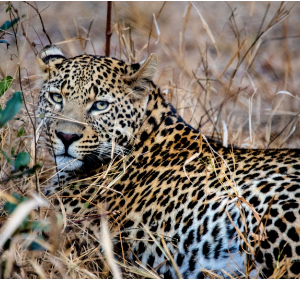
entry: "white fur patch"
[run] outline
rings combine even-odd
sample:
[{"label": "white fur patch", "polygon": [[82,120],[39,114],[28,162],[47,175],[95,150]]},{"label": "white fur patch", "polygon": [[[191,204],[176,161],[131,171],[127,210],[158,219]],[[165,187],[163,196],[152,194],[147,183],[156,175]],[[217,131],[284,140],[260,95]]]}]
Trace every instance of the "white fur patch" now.
[{"label": "white fur patch", "polygon": [[51,45],[45,48],[45,49],[41,51],[40,56],[41,59],[43,59],[48,56],[53,55],[57,55],[64,56],[64,55],[60,49],[54,45]]},{"label": "white fur patch", "polygon": [[61,156],[57,156],[56,158],[56,162],[58,167],[58,170],[70,171],[79,169],[83,164],[84,163],[80,160],[72,158],[74,157]]}]

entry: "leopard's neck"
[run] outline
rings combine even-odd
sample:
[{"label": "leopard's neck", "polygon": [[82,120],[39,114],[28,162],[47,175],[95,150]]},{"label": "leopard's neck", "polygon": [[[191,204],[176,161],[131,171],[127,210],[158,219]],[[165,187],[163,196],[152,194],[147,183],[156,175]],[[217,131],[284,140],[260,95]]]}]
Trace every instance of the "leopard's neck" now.
[{"label": "leopard's neck", "polygon": [[[173,107],[173,106],[168,103],[160,93],[160,89],[155,85],[153,83],[152,89],[149,93],[149,97],[148,102],[145,113],[142,120],[141,126],[134,140],[134,146],[138,147],[142,146],[145,141],[149,139],[150,135],[154,134],[158,131],[165,129],[175,124],[179,123],[183,124],[188,127],[192,130],[195,130],[190,126],[179,116],[177,112]],[[168,133],[166,130],[166,136]]]},{"label": "leopard's neck", "polygon": [[[180,130],[183,130],[186,136],[198,134],[198,139],[202,139],[202,135],[199,131],[195,129],[185,122],[182,118],[177,112],[175,108],[165,100],[165,98],[161,95],[159,87],[152,83],[152,88],[149,92],[149,98],[145,113],[142,120],[142,124],[137,134],[130,145],[134,147],[134,151],[137,151],[147,144],[148,145],[154,145],[154,143],[161,143],[169,139],[174,138],[174,132],[178,131],[178,133],[181,133]],[[212,146],[216,149],[222,149],[223,147],[221,144],[209,138],[207,138]]]}]

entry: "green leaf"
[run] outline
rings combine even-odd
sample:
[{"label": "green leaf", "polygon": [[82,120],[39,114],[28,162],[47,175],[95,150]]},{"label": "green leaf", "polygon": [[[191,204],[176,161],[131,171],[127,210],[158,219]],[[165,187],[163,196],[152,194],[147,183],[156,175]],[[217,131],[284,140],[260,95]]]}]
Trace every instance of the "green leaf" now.
[{"label": "green leaf", "polygon": [[7,30],[16,24],[19,20],[19,18],[16,18],[11,21],[6,21],[0,28],[2,30]]},{"label": "green leaf", "polygon": [[20,110],[22,105],[22,97],[21,92],[15,92],[13,96],[7,103],[5,109],[1,112],[0,117],[0,127],[4,126],[6,122],[7,122],[13,118]]},{"label": "green leaf", "polygon": [[14,165],[14,160],[9,157],[5,151],[1,150],[2,155],[4,156],[11,165]]},{"label": "green leaf", "polygon": [[11,149],[11,155],[12,157],[15,153],[15,150],[13,146]]},{"label": "green leaf", "polygon": [[[5,92],[5,91],[9,89],[12,83],[13,79],[11,76],[8,76],[6,77],[0,81],[0,98]],[[4,40],[0,40],[0,42],[1,44],[1,41],[5,41]]]},{"label": "green leaf", "polygon": [[28,249],[31,251],[45,251],[46,249],[42,246],[36,242],[34,241],[29,245]]},{"label": "green leaf", "polygon": [[39,116],[39,118],[43,119],[44,118],[44,114],[42,112]]},{"label": "green leaf", "polygon": [[[4,210],[6,210],[7,211],[9,215],[13,213],[14,209],[15,210],[19,203],[21,203],[21,198],[19,194],[18,194],[15,193],[11,195],[16,199],[17,199],[18,203],[17,204],[7,201],[4,206]],[[26,201],[27,199],[27,198],[26,196],[26,200],[23,201]]]},{"label": "green leaf", "polygon": [[24,133],[24,128],[22,127],[18,132],[17,137],[21,137]]},{"label": "green leaf", "polygon": [[[14,211],[15,213],[16,208],[22,203],[28,200],[28,199],[26,196],[22,197],[18,194],[15,193],[11,195],[17,200],[17,203],[14,203],[9,201],[5,203],[4,208],[8,213],[10,216]],[[21,224],[19,224],[18,228],[15,230],[13,235],[14,235],[21,232],[25,229],[27,229],[28,224],[30,224],[30,222],[28,222],[28,216],[26,216]]]},{"label": "green leaf", "polygon": [[50,225],[49,221],[48,223],[36,221],[32,221],[34,222],[31,222],[30,229],[31,229],[37,232],[42,232],[40,231],[49,232],[50,230]]},{"label": "green leaf", "polygon": [[12,179],[16,179],[22,177],[24,175],[30,176],[31,175],[35,173],[38,168],[39,170],[42,166],[39,164],[36,165],[29,169],[27,169],[22,172],[15,173],[8,177],[7,180]]},{"label": "green leaf", "polygon": [[8,3],[8,6],[6,10],[6,13],[11,10],[11,7]]},{"label": "green leaf", "polygon": [[[44,251],[46,250],[43,246],[38,243],[38,239],[37,241],[31,241],[33,242],[29,245],[28,249],[31,251]],[[39,240],[44,240],[42,236],[38,236],[37,237],[41,239]]]},{"label": "green leaf", "polygon": [[8,46],[10,45],[8,42],[8,41],[2,39],[1,38],[0,43],[4,43],[7,44],[7,48],[8,50]]},{"label": "green leaf", "polygon": [[15,162],[15,167],[18,171],[21,168],[25,167],[29,164],[30,160],[30,155],[26,152],[22,152],[18,154],[16,159]]},{"label": "green leaf", "polygon": [[4,208],[8,213],[9,215],[12,214],[15,209],[18,205],[10,202],[6,202],[4,206]]},{"label": "green leaf", "polygon": [[6,30],[10,28],[11,26],[11,22],[10,21],[6,21],[0,28],[2,30]]},{"label": "green leaf", "polygon": [[87,208],[88,208],[89,204],[87,201],[85,204],[84,202],[84,207]]},{"label": "green leaf", "polygon": [[32,168],[31,168],[24,171],[23,172],[22,174],[24,175],[28,175],[28,176],[33,174],[37,171],[36,170],[41,168],[43,166],[39,164],[34,165]]},{"label": "green leaf", "polygon": [[22,201],[26,201],[29,199],[26,197],[20,198],[22,197],[18,194],[17,193],[13,193],[12,196],[16,199],[21,202]]}]

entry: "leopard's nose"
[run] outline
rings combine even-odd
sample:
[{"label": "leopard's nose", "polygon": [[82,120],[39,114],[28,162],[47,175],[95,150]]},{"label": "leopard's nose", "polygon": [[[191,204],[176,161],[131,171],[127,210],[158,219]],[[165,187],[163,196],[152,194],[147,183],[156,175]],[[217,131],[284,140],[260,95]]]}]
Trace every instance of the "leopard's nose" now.
[{"label": "leopard's nose", "polygon": [[66,149],[66,151],[68,147],[74,142],[82,138],[83,135],[81,134],[82,135],[76,134],[68,134],[61,132],[59,132],[55,130],[55,132],[57,136],[63,143]]}]

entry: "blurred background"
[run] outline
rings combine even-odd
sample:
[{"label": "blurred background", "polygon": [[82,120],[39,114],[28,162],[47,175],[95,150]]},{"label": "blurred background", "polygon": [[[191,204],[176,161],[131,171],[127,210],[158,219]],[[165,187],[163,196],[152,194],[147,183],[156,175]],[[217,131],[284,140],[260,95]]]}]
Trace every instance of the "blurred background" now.
[{"label": "blurred background", "polygon": [[[159,59],[158,70],[154,80],[160,87],[166,98],[175,106],[186,121],[203,133],[221,141],[224,145],[233,144],[240,147],[254,148],[275,147],[300,147],[299,127],[298,123],[299,101],[297,97],[299,89],[300,55],[299,45],[300,41],[299,7],[298,3],[264,2],[112,2],[112,30],[110,55],[131,62],[144,60],[152,52],[156,53]],[[38,67],[34,55],[50,42],[47,37],[61,48],[67,57],[77,56],[84,53],[91,54],[104,55],[105,51],[107,2],[12,2],[21,18],[22,25],[15,26],[17,32],[18,50],[14,37],[6,33],[5,38],[10,44],[8,50],[5,44],[0,44],[0,77],[10,75],[16,77],[16,70],[19,63],[24,84],[24,93],[29,90],[29,80],[31,97],[38,95],[39,84]],[[7,4],[3,1],[0,5],[1,21],[10,20],[10,13],[6,12]],[[5,103],[9,95],[9,91],[2,97],[1,104]],[[35,98],[31,103],[37,103]]]},{"label": "blurred background", "polygon": [[[110,55],[131,63],[144,60],[151,52],[158,55],[158,69],[153,81],[159,85],[164,96],[186,121],[206,135],[212,137],[227,146],[232,145],[245,148],[300,148],[299,114],[300,110],[299,94],[300,84],[300,9],[298,3],[264,2],[112,2]],[[49,186],[57,168],[43,142],[43,133],[36,114],[38,95],[42,83],[36,55],[43,47],[51,43],[58,45],[67,57],[85,54],[104,55],[106,42],[107,2],[0,2],[0,80],[0,110],[6,107],[6,103],[16,91],[22,91],[25,98],[21,112],[0,128],[0,181],[1,185],[0,200],[0,225],[7,220],[9,205],[3,205],[11,201],[16,208],[21,196],[27,198],[33,192],[43,195],[43,189]],[[34,223],[43,222],[46,217],[39,209],[33,209],[29,221],[22,224],[14,234],[11,245],[1,255],[0,277],[11,278],[111,278],[109,267],[101,253],[88,243],[86,255],[77,256],[76,251],[70,252],[70,236],[67,231],[62,235],[63,218],[50,215],[50,223],[46,221],[45,225],[51,226],[49,238],[44,241],[37,234],[40,230]],[[127,278],[141,277],[156,278],[156,273],[133,265],[122,275]],[[2,79],[13,77],[12,86],[4,93]],[[21,169],[15,168],[21,155],[28,157]],[[32,237],[40,239],[30,251]],[[77,237],[87,237],[84,229]],[[40,251],[40,245],[49,252]],[[98,260],[105,265],[99,267]],[[12,198],[13,192],[19,195]],[[45,213],[52,213],[46,208]],[[17,23],[11,27],[10,22]],[[39,140],[36,146],[35,137]],[[73,219],[68,217],[68,223]]]}]

